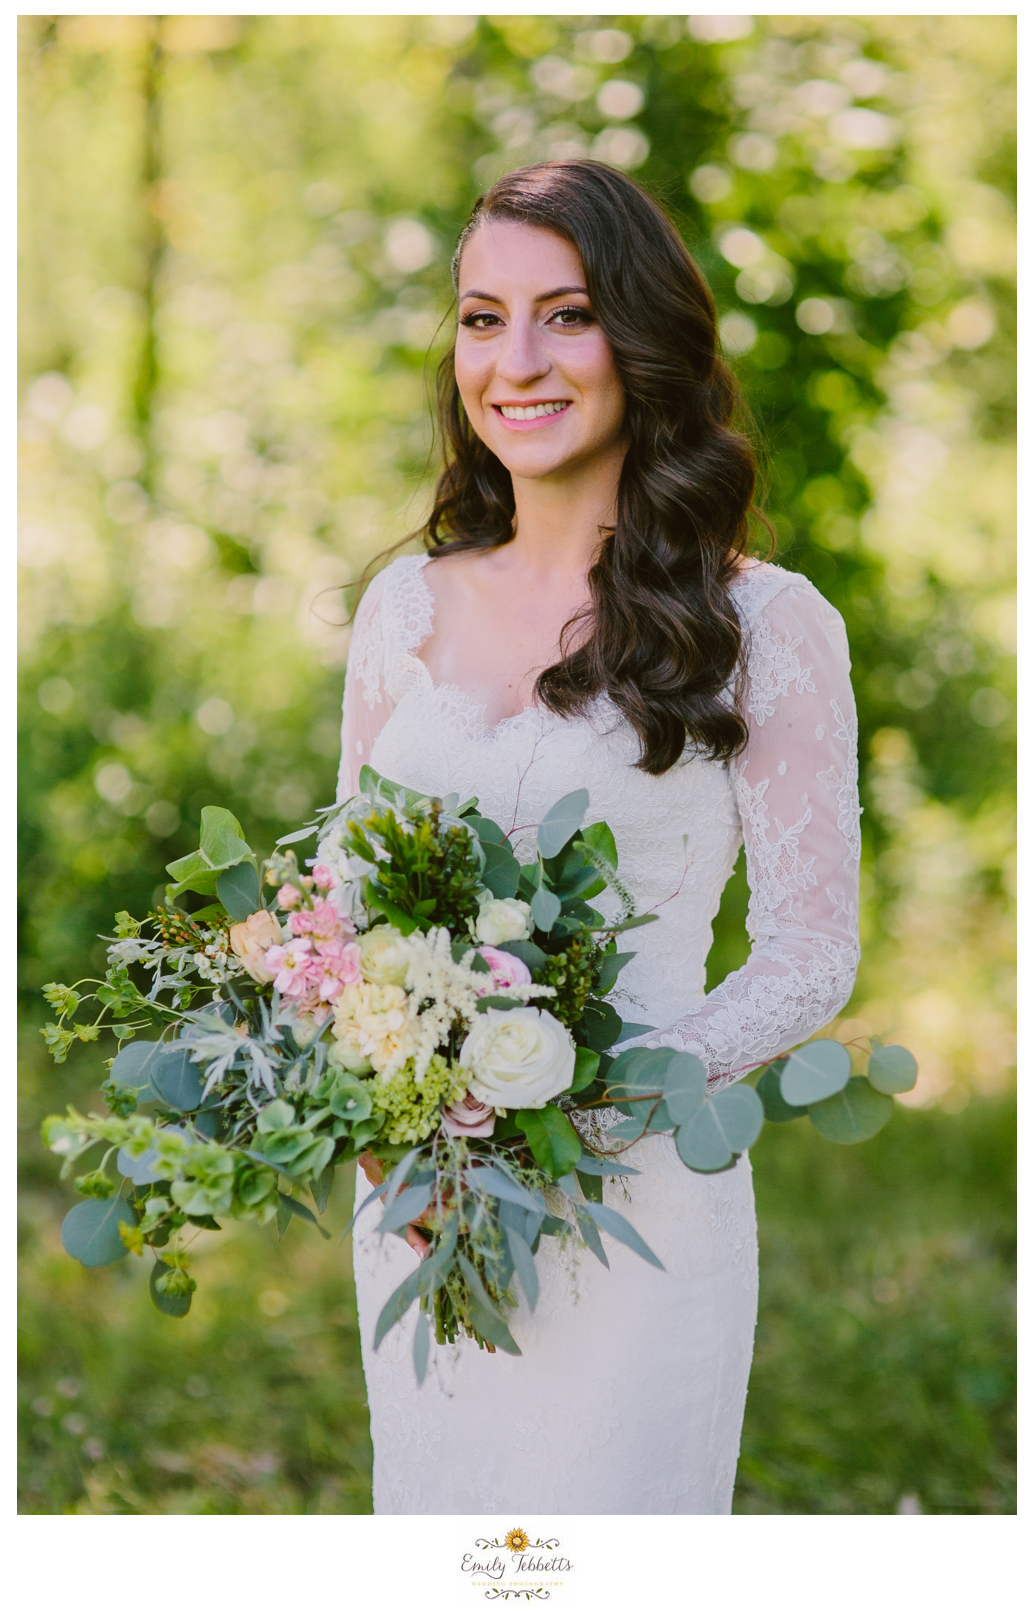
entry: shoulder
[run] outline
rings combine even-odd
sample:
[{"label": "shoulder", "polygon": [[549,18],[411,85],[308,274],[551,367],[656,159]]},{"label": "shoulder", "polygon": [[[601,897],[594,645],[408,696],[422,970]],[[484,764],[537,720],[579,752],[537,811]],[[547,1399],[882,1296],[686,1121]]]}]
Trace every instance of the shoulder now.
[{"label": "shoulder", "polygon": [[842,617],[807,577],[771,563],[747,559],[731,585],[731,596],[747,640],[764,636],[781,625],[782,630],[795,630],[806,638],[827,639],[847,657],[848,649],[845,626]]},{"label": "shoulder", "polygon": [[397,557],[373,577],[364,592],[355,615],[355,630],[364,633],[376,633],[388,639],[405,636],[407,626],[420,627],[427,609],[427,589],[421,573],[430,556],[423,554],[408,554]]}]

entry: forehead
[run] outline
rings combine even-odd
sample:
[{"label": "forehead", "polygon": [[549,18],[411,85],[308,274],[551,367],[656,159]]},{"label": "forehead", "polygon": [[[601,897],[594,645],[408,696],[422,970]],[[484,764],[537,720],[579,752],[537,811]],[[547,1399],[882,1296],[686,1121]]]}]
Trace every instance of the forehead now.
[{"label": "forehead", "polygon": [[471,288],[495,294],[524,291],[536,295],[558,286],[584,285],[584,272],[579,252],[570,241],[541,226],[503,219],[487,221],[479,225],[464,246],[459,269],[459,294]]}]

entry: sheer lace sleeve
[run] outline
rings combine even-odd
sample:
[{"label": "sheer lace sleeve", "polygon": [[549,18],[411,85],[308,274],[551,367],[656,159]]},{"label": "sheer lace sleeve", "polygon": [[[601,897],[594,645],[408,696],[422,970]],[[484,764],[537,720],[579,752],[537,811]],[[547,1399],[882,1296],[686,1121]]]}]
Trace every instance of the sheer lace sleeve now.
[{"label": "sheer lace sleeve", "polygon": [[826,1024],[849,1000],[858,963],[858,880],[860,849],[855,706],[850,682],[848,646],[841,617],[808,582],[794,578],[745,619],[748,646],[744,700],[750,735],[747,749],[732,763],[731,774],[744,836],[750,896],[747,925],[752,947],[749,960],[658,1038],[660,1043],[697,1054],[708,1068],[714,1089],[802,1041]]},{"label": "sheer lace sleeve", "polygon": [[382,604],[385,572],[381,572],[372,582],[361,600],[353,626],[346,671],[341,738],[341,758],[336,799],[340,802],[358,791],[358,780],[361,767],[368,762],[373,744],[391,713],[394,704],[387,689],[387,661]]}]

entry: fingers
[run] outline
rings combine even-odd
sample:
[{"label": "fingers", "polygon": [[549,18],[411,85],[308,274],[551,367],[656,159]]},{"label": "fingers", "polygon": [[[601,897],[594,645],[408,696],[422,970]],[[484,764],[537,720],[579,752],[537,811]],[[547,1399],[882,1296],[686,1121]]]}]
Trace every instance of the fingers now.
[{"label": "fingers", "polygon": [[369,1183],[374,1186],[383,1185],[384,1177],[383,1169],[379,1161],[369,1151],[364,1151],[359,1156],[358,1160]]},{"label": "fingers", "polygon": [[421,1261],[429,1256],[431,1249],[430,1244],[416,1228],[415,1224],[408,1224],[406,1231],[406,1242],[417,1254]]}]

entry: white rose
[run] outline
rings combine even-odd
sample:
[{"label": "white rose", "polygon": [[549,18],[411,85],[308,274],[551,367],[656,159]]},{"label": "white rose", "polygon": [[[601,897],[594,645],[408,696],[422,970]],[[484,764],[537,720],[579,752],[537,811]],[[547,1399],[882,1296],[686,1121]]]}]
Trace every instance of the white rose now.
[{"label": "white rose", "polygon": [[540,1108],[569,1086],[574,1075],[575,1047],[568,1030],[551,1013],[531,1006],[507,1010],[489,1009],[477,1019],[459,1054],[459,1065],[469,1072],[468,1093],[483,1104],[503,1109]]},{"label": "white rose", "polygon": [[475,930],[477,939],[484,944],[495,946],[529,937],[533,930],[530,904],[514,898],[499,899],[490,899],[482,908],[476,921]]},{"label": "white rose", "polygon": [[404,985],[409,961],[408,949],[404,938],[398,930],[391,926],[380,925],[362,934],[358,939],[361,956],[361,968],[363,976],[367,981],[376,984],[400,986]]}]

